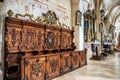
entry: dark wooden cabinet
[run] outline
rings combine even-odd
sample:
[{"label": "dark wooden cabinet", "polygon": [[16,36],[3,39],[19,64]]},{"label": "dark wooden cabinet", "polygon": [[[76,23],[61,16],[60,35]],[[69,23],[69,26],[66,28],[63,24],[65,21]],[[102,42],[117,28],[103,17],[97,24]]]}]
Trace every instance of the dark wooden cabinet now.
[{"label": "dark wooden cabinet", "polygon": [[74,51],[75,45],[74,47],[73,38],[73,30],[70,30],[54,26],[32,22],[26,20],[22,20],[9,17],[6,17],[5,30],[5,45],[4,49],[5,55],[4,59],[5,63],[4,74],[5,72],[4,78],[8,80],[50,80],[55,77],[62,75],[77,68],[78,68],[87,64],[86,59],[86,50],[78,51]]}]

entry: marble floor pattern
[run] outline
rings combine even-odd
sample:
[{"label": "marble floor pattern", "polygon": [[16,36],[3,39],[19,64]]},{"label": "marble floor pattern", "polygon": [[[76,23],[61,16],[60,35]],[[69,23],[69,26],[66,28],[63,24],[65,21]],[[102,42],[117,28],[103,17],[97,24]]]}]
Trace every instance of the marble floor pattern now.
[{"label": "marble floor pattern", "polygon": [[113,55],[108,55],[105,59],[100,61],[92,60],[88,60],[88,64],[85,66],[81,68],[75,70],[64,75],[53,79],[54,80],[120,80],[120,52],[117,52]]}]

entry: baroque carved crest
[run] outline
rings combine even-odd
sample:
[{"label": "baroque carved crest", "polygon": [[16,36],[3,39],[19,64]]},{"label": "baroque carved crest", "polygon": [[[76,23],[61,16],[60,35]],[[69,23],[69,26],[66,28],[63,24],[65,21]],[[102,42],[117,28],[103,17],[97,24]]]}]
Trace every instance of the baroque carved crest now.
[{"label": "baroque carved crest", "polygon": [[48,32],[48,33],[45,39],[45,48],[48,47],[46,48],[51,49],[55,47],[54,42],[54,33],[52,32]]},{"label": "baroque carved crest", "polygon": [[42,64],[39,59],[36,59],[36,62],[33,62],[31,66],[32,68],[31,72],[32,74],[33,75],[37,77],[41,76],[42,70]]},{"label": "baroque carved crest", "polygon": [[[55,12],[50,10],[45,14],[42,14],[42,16],[38,16],[36,19],[33,14],[27,14],[29,13],[23,14],[15,14],[15,17],[18,19],[24,19],[24,18],[28,20],[40,23],[47,24],[58,27],[62,27],[68,29],[70,29],[69,26],[65,25],[67,24],[61,23],[60,22],[58,18],[57,19]],[[13,12],[12,10],[8,10],[7,14],[8,14],[9,17],[12,17],[14,13]]]}]

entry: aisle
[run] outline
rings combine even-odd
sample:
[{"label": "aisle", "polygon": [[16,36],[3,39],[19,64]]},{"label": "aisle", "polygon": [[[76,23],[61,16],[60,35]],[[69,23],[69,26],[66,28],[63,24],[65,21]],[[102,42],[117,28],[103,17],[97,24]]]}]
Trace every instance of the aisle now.
[{"label": "aisle", "polygon": [[54,80],[120,80],[120,52],[116,52],[114,55],[110,55],[105,58],[105,60],[98,61],[90,60],[88,61],[88,65],[83,67],[71,72],[64,75],[60,77],[53,79]]}]

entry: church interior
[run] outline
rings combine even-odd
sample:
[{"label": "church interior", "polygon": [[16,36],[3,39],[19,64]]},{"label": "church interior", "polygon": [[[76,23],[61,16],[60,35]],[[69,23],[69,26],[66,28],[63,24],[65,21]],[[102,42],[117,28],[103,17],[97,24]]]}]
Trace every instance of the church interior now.
[{"label": "church interior", "polygon": [[120,80],[120,22],[120,0],[0,0],[0,80],[91,80]]}]

